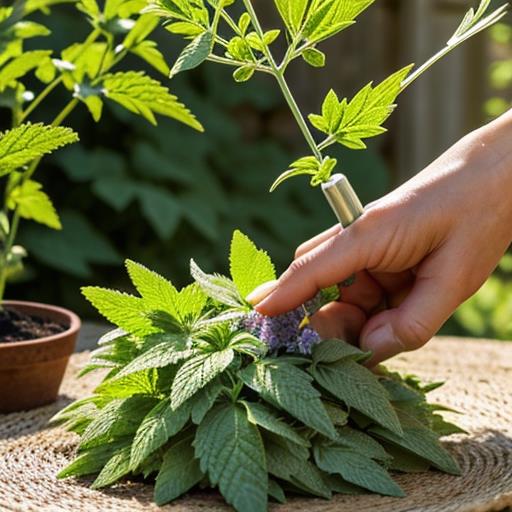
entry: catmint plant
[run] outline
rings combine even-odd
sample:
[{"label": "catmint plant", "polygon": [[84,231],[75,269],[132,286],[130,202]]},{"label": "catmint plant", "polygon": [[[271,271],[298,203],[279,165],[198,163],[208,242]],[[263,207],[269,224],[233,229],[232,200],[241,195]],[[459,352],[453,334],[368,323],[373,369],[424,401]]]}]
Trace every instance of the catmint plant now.
[{"label": "catmint plant", "polygon": [[[258,316],[243,298],[259,285],[277,276],[269,256],[237,230],[230,245],[230,276],[204,273],[193,260],[190,271],[195,282],[179,291],[163,277],[132,261],[125,264],[138,296],[95,287],[83,288],[84,296],[117,328],[101,338],[82,374],[100,370],[105,376],[93,395],[72,404],[55,416],[54,421],[80,436],[76,459],[59,473],[60,478],[96,475],[92,488],[104,488],[130,476],[155,484],[155,502],[161,505],[172,501],[196,487],[215,487],[238,512],[266,512],[269,498],[280,502],[297,493],[330,499],[333,493],[360,494],[371,492],[389,496],[403,496],[403,491],[391,476],[391,471],[416,472],[433,468],[455,475],[460,473],[457,463],[439,441],[441,436],[464,432],[441,417],[442,406],[427,403],[426,394],[441,384],[422,385],[415,377],[403,377],[381,368],[377,375],[363,365],[370,355],[341,340],[321,340],[309,326],[302,326],[300,310],[274,319]],[[333,298],[329,289],[307,306],[314,309]]]},{"label": "catmint plant", "polygon": [[[20,219],[28,219],[55,229],[62,229],[59,217],[50,199],[34,176],[42,157],[68,144],[78,141],[78,134],[62,125],[77,106],[84,105],[96,122],[100,121],[104,104],[110,102],[116,104],[156,125],[156,115],[171,117],[202,132],[202,126],[183,104],[159,81],[138,70],[118,71],[120,63],[130,54],[137,56],[163,75],[168,75],[169,69],[165,60],[151,36],[159,23],[158,17],[149,13],[140,14],[144,2],[107,0],[100,7],[95,0],[84,0],[73,4],[76,12],[91,29],[87,37],[68,46],[57,55],[47,49],[25,50],[25,44],[28,39],[44,37],[50,35],[50,29],[42,24],[31,20],[31,15],[38,11],[49,14],[51,8],[57,8],[55,0],[16,0],[11,7],[0,7],[0,105],[10,113],[10,129],[0,135],[0,176],[4,181],[3,201],[0,212],[0,303],[3,298],[7,279],[21,268],[26,251],[15,243]],[[37,110],[58,86],[68,91],[68,101],[45,123],[31,121]],[[27,85],[33,73],[41,85],[33,91]]]},{"label": "catmint plant", "polygon": [[[277,277],[270,257],[241,232],[235,231],[230,248],[230,275],[207,274],[193,260],[189,269],[194,282],[180,291],[165,278],[130,260],[125,263],[137,296],[92,286],[83,289],[84,296],[117,328],[103,337],[82,373],[101,370],[105,377],[92,396],[68,406],[53,419],[80,436],[76,459],[58,474],[62,478],[95,475],[93,488],[104,488],[130,476],[154,483],[156,504],[169,503],[195,488],[216,488],[237,512],[266,512],[269,498],[282,503],[293,493],[330,499],[334,493],[359,494],[370,492],[397,497],[405,494],[392,477],[393,472],[409,473],[434,469],[455,475],[461,473],[457,463],[439,441],[442,436],[464,432],[439,414],[447,408],[429,403],[426,395],[441,384],[422,384],[417,378],[389,372],[383,366],[375,374],[363,365],[371,355],[339,339],[321,340],[304,317],[338,297],[338,288],[325,290],[301,308],[276,318],[267,318],[254,311],[244,298],[260,285]],[[281,34],[281,29],[263,30],[251,0],[238,0],[244,11],[236,19],[229,13],[234,0],[151,0],[144,12],[164,17],[167,30],[191,40],[170,70],[172,76],[209,60],[234,67],[234,80],[244,83],[259,71],[275,78],[311,151],[297,161],[273,183],[272,190],[291,177],[308,174],[312,187],[327,184],[338,162],[325,151],[336,142],[353,149],[365,149],[365,139],[381,134],[398,95],[443,55],[505,15],[505,6],[488,15],[489,0],[483,0],[476,10],[470,10],[444,49],[420,67],[406,66],[376,86],[370,83],[349,100],[329,91],[320,113],[304,118],[284,77],[289,63],[298,58],[315,67],[323,66],[326,58],[317,45],[349,27],[373,0],[273,0],[284,23],[287,44],[283,57],[278,60],[272,45]],[[313,134],[312,127],[324,135],[320,143]]]}]

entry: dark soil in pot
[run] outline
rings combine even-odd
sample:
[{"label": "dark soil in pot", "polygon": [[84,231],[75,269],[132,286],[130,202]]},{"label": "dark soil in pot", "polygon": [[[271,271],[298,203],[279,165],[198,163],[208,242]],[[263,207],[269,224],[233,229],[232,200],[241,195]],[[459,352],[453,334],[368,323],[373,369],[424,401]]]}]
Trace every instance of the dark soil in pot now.
[{"label": "dark soil in pot", "polygon": [[0,311],[0,343],[9,343],[21,341],[33,340],[61,333],[65,331],[67,327],[62,324],[52,320],[46,320],[40,317],[29,315],[13,309],[5,309]]},{"label": "dark soil in pot", "polygon": [[17,301],[4,301],[0,319],[0,414],[31,409],[54,402],[57,398],[60,385],[70,356],[74,351],[76,339],[80,328],[80,320],[73,312],[51,305]]}]

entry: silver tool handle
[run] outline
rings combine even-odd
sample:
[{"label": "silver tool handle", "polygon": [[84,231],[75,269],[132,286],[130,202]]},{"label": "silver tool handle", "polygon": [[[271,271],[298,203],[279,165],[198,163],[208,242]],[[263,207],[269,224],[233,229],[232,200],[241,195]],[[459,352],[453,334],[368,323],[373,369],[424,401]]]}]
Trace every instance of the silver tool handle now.
[{"label": "silver tool handle", "polygon": [[349,226],[364,214],[364,209],[359,199],[346,176],[342,174],[334,174],[327,183],[322,184],[322,189],[325,196],[342,226],[345,228]]}]

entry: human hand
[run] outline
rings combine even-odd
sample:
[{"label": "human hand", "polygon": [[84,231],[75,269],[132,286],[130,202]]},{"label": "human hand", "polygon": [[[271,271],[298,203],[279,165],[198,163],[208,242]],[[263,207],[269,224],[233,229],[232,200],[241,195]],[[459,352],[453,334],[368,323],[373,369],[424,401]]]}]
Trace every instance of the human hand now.
[{"label": "human hand", "polygon": [[496,266],[512,240],[512,111],[498,120],[466,136],[426,169],[399,188],[367,208],[363,216],[345,231],[337,225],[297,248],[295,260],[278,281],[263,286],[247,298],[261,314],[274,316],[295,308],[315,295],[318,290],[341,282],[356,273],[356,283],[350,287],[341,289],[341,301],[325,306],[313,319],[314,325],[323,337],[359,338],[361,348],[374,352],[370,364],[376,364],[400,352],[420,348],[433,336],[458,306],[478,290]]}]

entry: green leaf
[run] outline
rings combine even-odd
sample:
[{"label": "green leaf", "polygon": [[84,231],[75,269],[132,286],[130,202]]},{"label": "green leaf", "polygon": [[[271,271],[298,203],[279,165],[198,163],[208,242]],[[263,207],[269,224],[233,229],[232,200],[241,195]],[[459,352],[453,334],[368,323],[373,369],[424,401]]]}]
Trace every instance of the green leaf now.
[{"label": "green leaf", "polygon": [[236,69],[233,74],[233,76],[234,80],[238,83],[246,82],[250,80],[254,74],[255,73],[255,69],[253,65],[250,64]]},{"label": "green leaf", "polygon": [[183,364],[178,371],[173,383],[171,396],[173,410],[177,408],[221,373],[230,365],[234,357],[234,351],[231,349],[226,349],[218,352],[207,353],[196,356],[190,359]]},{"label": "green leaf", "polygon": [[173,66],[170,72],[170,78],[181,72],[193,69],[197,67],[205,61],[209,57],[213,43],[213,36],[212,32],[208,30],[198,36],[188,45],[184,49]]},{"label": "green leaf", "polygon": [[275,181],[270,188],[270,192],[274,191],[283,183],[287,180],[294,177],[304,175],[309,175],[313,176],[312,181],[320,172],[322,163],[312,156],[304,157],[297,160],[290,165],[290,169],[281,174]]},{"label": "green leaf", "polygon": [[132,112],[144,116],[151,124],[156,124],[154,114],[160,114],[177,120],[192,127],[199,131],[203,131],[202,126],[186,107],[159,82],[141,72],[128,71],[105,75],[102,80],[103,92],[107,98],[111,99]]},{"label": "green leaf", "polygon": [[91,304],[108,320],[117,326],[132,334],[141,335],[147,335],[160,331],[153,326],[148,316],[148,309],[144,299],[138,298],[121,292],[95,287],[84,287],[81,292]]},{"label": "green leaf", "polygon": [[451,455],[441,446],[436,434],[423,427],[405,427],[403,430],[403,435],[399,436],[380,427],[372,427],[369,432],[375,435],[409,451],[431,462],[437,468],[449,474],[460,475],[461,471],[458,465]]},{"label": "green leaf", "polygon": [[315,379],[321,386],[347,405],[363,413],[380,425],[401,436],[402,430],[399,420],[390,402],[386,391],[372,372],[354,361],[345,359],[331,365],[319,364],[311,368],[311,372]]},{"label": "green leaf", "polygon": [[128,398],[113,400],[101,410],[94,420],[88,425],[81,438],[80,449],[88,449],[135,433],[143,419],[149,411],[155,405],[156,399],[151,397],[140,395],[136,395]]},{"label": "green leaf", "polygon": [[40,183],[30,180],[26,180],[20,185],[12,189],[7,199],[7,207],[12,210],[16,209],[22,218],[33,220],[59,231],[62,227],[57,213],[50,199],[45,192],[41,190],[42,186]]},{"label": "green leaf", "polygon": [[313,346],[312,357],[314,364],[323,363],[334,363],[343,359],[350,359],[358,362],[367,359],[371,354],[362,351],[353,345],[338,339],[334,339],[330,340],[325,340]]},{"label": "green leaf", "polygon": [[247,415],[250,422],[263,428],[277,435],[287,439],[302,446],[310,447],[310,443],[299,435],[296,431],[283,420],[278,417],[276,413],[263,404],[244,401],[240,402],[244,405],[247,410]]},{"label": "green leaf", "polygon": [[201,423],[206,415],[213,406],[224,388],[219,379],[214,379],[201,390],[186,402],[190,409],[192,422],[197,425]]},{"label": "green leaf", "polygon": [[267,360],[251,364],[239,373],[245,384],[255,391],[259,393],[262,398],[271,404],[281,408],[308,426],[315,429],[330,438],[335,439],[337,434],[331,421],[320,399],[320,394],[311,384],[312,379],[306,372],[290,364],[284,363],[277,360]]},{"label": "green leaf", "polygon": [[196,25],[196,24],[188,22],[175,22],[165,26],[165,29],[172,33],[182,35],[187,37],[185,38],[193,38],[203,33],[204,33],[204,28]]},{"label": "green leaf", "polygon": [[286,497],[284,491],[280,485],[274,480],[273,479],[269,479],[269,486],[268,493],[270,497],[271,497],[278,502],[282,504],[286,503]]},{"label": "green leaf", "polygon": [[273,0],[288,30],[292,35],[296,35],[300,30],[302,26],[303,20],[306,10],[308,4],[308,0]]},{"label": "green leaf", "polygon": [[263,512],[267,511],[268,478],[263,443],[257,427],[249,422],[244,410],[235,404],[228,404],[221,407],[217,407],[210,412],[198,428],[194,443],[196,455],[200,460],[201,469],[208,474],[210,482],[214,485],[218,485],[220,491],[228,503],[232,505],[236,510],[246,512]]},{"label": "green leaf", "polygon": [[265,436],[265,450],[267,461],[268,470],[270,474],[280,479],[291,483],[295,486],[307,493],[329,499],[331,498],[331,493],[317,468],[308,461],[309,455],[309,450],[288,442],[282,438],[270,437]]},{"label": "green leaf", "polygon": [[153,347],[135,358],[116,375],[113,379],[118,379],[137,372],[154,368],[162,368],[179,363],[188,359],[193,356],[196,352],[192,350],[176,350],[176,345],[172,342],[164,342]]},{"label": "green leaf", "polygon": [[385,450],[380,443],[368,435],[361,431],[346,427],[338,430],[339,435],[334,445],[339,445],[364,456],[382,461],[388,461],[391,457]]},{"label": "green leaf", "polygon": [[155,502],[160,506],[170,502],[174,500],[191,489],[202,480],[203,474],[199,465],[199,461],[195,458],[194,451],[189,438],[185,438],[171,445],[164,456],[163,463],[156,479],[155,490]]},{"label": "green leaf", "polygon": [[315,461],[319,468],[328,473],[339,474],[347,481],[354,484],[378,493],[383,495],[400,497],[404,495],[403,491],[392,479],[385,469],[371,459],[348,449],[333,447],[325,447],[316,445],[314,451]]},{"label": "green leaf", "polygon": [[34,51],[28,51],[13,59],[0,70],[0,92],[13,83],[27,74],[31,70],[38,68],[44,58],[50,56],[52,52],[44,50],[36,50]]},{"label": "green leaf", "polygon": [[233,281],[226,277],[218,274],[207,274],[201,270],[195,262],[191,260],[190,265],[191,275],[207,296],[221,303],[236,308],[244,307],[244,301]]},{"label": "green leaf", "polygon": [[77,134],[68,128],[47,126],[40,123],[34,124],[29,123],[23,124],[0,135],[0,176],[18,168],[28,164],[34,160],[52,152],[57,149],[78,140]]},{"label": "green leaf", "polygon": [[172,406],[169,398],[160,402],[149,412],[140,425],[135,435],[131,449],[130,468],[133,470],[137,469],[145,459],[149,457],[153,452],[161,447],[173,436],[182,430],[189,418],[189,408],[185,406],[174,410],[170,407]]},{"label": "green leaf", "polygon": [[157,373],[154,369],[149,371],[143,371],[125,376],[119,379],[109,378],[105,380],[95,389],[95,393],[103,398],[117,399],[124,398],[129,398],[136,394],[147,395],[158,395],[157,382]]},{"label": "green leaf", "polygon": [[111,485],[130,472],[130,446],[122,448],[113,455],[106,464],[96,479],[91,486],[92,489],[97,489],[109,486]]},{"label": "green leaf", "polygon": [[304,61],[313,67],[320,68],[325,66],[326,58],[324,53],[319,50],[315,48],[310,48],[305,50],[302,54]]},{"label": "green leaf", "polygon": [[92,448],[82,453],[70,464],[60,471],[57,475],[58,479],[73,477],[78,477],[97,474],[118,450],[130,445],[131,437],[126,437],[115,442],[101,445]]},{"label": "green leaf", "polygon": [[276,279],[275,269],[268,255],[265,251],[257,249],[253,242],[244,234],[237,230],[234,233],[231,244],[230,259],[230,269],[232,278],[240,293],[244,298],[260,285],[266,282]]},{"label": "green leaf", "polygon": [[147,40],[139,43],[138,45],[131,49],[131,52],[142,59],[166,77],[170,74],[170,69],[162,54],[157,47],[157,43],[153,41]]},{"label": "green leaf", "polygon": [[172,283],[157,273],[140,264],[130,260],[126,260],[125,264],[131,281],[137,290],[151,309],[166,311],[176,317],[176,303],[178,292]]}]

